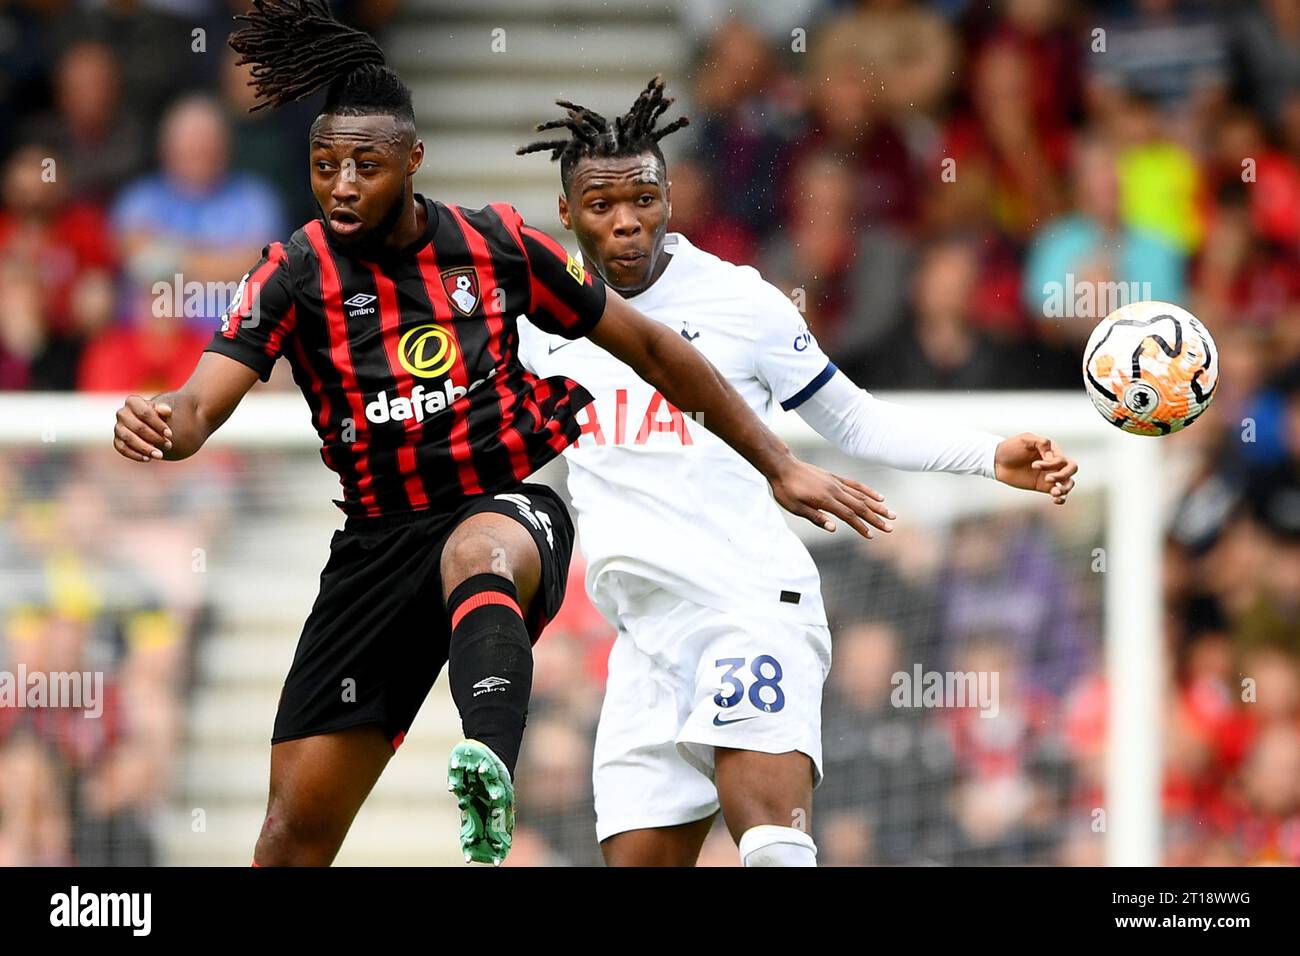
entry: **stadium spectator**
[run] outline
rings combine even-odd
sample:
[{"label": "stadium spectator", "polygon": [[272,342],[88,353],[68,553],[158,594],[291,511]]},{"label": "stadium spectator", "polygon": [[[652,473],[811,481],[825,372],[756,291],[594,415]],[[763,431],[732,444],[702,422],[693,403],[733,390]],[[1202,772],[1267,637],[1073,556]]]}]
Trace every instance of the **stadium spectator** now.
[{"label": "stadium spectator", "polygon": [[[1014,661],[1027,693],[1061,696],[1090,666],[1090,635],[1096,633],[1100,623],[1089,614],[1088,593],[1066,575],[1055,554],[1059,547],[1045,521],[1011,517],[961,519],[953,528],[938,575],[941,625],[946,638],[941,649],[940,666],[953,670],[967,640],[984,633],[996,632]],[[1007,606],[1020,609],[1012,621],[1006,617]],[[990,553],[999,555],[997,562],[989,560]]]},{"label": "stadium spectator", "polygon": [[969,50],[978,51],[1007,43],[1021,52],[1028,62],[1028,74],[1034,81],[1029,92],[1035,124],[1053,131],[1076,124],[1082,113],[1083,67],[1086,45],[1080,42],[1078,5],[1062,0],[1004,0],[1000,3],[981,6],[967,4],[963,19],[965,41]]},{"label": "stadium spectator", "polygon": [[686,236],[693,245],[728,261],[740,264],[754,264],[757,239],[752,230],[739,220],[718,209],[717,186],[709,168],[697,160],[685,159],[672,162],[670,173],[672,215],[669,228]]},{"label": "stadium spectator", "polygon": [[1221,189],[1205,244],[1192,266],[1193,297],[1190,304],[1201,321],[1216,332],[1229,330],[1232,326],[1249,326],[1255,332],[1268,332],[1287,312],[1294,312],[1300,297],[1300,259],[1293,250],[1297,245],[1267,240],[1260,234],[1250,198],[1250,185],[1230,180]]},{"label": "stadium spectator", "polygon": [[1263,125],[1257,116],[1241,108],[1226,110],[1208,147],[1205,165],[1206,199],[1217,198],[1218,202],[1208,202],[1212,216],[1214,206],[1248,200],[1252,225],[1263,239],[1290,247],[1300,243],[1300,161],[1294,153],[1271,143]]},{"label": "stadium spectator", "polygon": [[[59,58],[54,74],[55,112],[34,116],[23,131],[22,140],[46,143],[63,159],[62,172],[71,198],[105,204],[122,184],[141,172],[147,160],[147,140],[145,122],[135,111],[136,99],[123,98],[120,62],[110,45],[93,39],[74,43]],[[156,69],[158,64],[150,55],[151,68]]]},{"label": "stadium spectator", "polygon": [[116,265],[113,247],[103,210],[93,203],[69,201],[67,182],[57,171],[68,167],[61,157],[47,148],[33,143],[16,151],[3,167],[0,215],[0,297],[15,311],[2,320],[8,352],[24,356],[29,374],[23,387],[38,389],[66,389],[74,387],[77,363],[85,340],[103,328],[111,320],[113,275]]},{"label": "stadium spectator", "polygon": [[45,46],[47,35],[41,15],[42,0],[18,0],[0,5],[0,116],[8,117],[10,121],[0,125],[0,159],[7,157],[16,144],[20,125],[37,106],[44,91],[48,61]]},{"label": "stadium spectator", "polygon": [[1278,545],[1288,538],[1300,545],[1300,361],[1288,368],[1274,380],[1271,389],[1279,403],[1279,453],[1275,458],[1255,463],[1246,476],[1246,496],[1251,505],[1253,515],[1265,528],[1279,539]]},{"label": "stadium spectator", "polygon": [[212,54],[230,30],[232,15],[244,9],[225,0],[95,0],[74,3],[69,0],[45,0],[51,7],[47,29],[52,43],[57,50],[89,38],[110,46],[119,66],[124,101],[130,103],[148,129],[155,128],[165,104],[181,91],[209,85],[218,59]]},{"label": "stadium spectator", "polygon": [[[89,344],[81,361],[77,378],[77,388],[82,391],[146,394],[156,394],[178,388],[187,378],[199,356],[211,338],[210,332],[185,323],[183,317],[170,314],[173,310],[161,307],[157,297],[150,296],[146,288],[139,288],[130,295],[136,306],[131,318],[102,333]],[[171,288],[171,283],[164,280],[162,287]]]},{"label": "stadium spectator", "polygon": [[1089,99],[1096,105],[1112,98],[1120,91],[1131,91],[1154,102],[1163,113],[1188,115],[1223,100],[1230,82],[1227,36],[1221,18],[1206,6],[1185,0],[1137,0],[1120,8],[1120,15],[1106,21],[1089,36],[1089,54],[1084,61],[1092,71],[1087,81]]},{"label": "stadium spectator", "polygon": [[1019,656],[997,633],[987,632],[970,641],[954,662],[953,673],[973,675],[988,682],[990,692],[996,675],[996,693],[990,695],[997,709],[996,718],[985,717],[990,711],[982,706],[955,706],[938,712],[952,738],[959,781],[953,795],[958,834],[954,863],[986,865],[1015,861],[1048,862],[1056,849],[1070,783],[1070,770],[1062,749],[1055,702],[1025,681]]},{"label": "stadium spectator", "polygon": [[1258,4],[1242,5],[1234,11],[1233,34],[1234,60],[1240,70],[1238,84],[1243,95],[1263,121],[1271,126],[1280,125],[1287,102],[1300,91],[1300,5],[1293,0],[1263,0]]},{"label": "stadium spectator", "polygon": [[855,811],[845,809],[835,810],[827,809],[823,801],[818,807],[819,820],[816,825],[817,839],[819,847],[818,867],[854,867],[870,865],[876,856],[871,841],[871,829],[865,818]]},{"label": "stadium spectator", "polygon": [[840,156],[825,150],[802,155],[793,171],[792,186],[797,202],[785,228],[771,237],[758,252],[758,267],[764,278],[791,296],[823,348],[844,367],[850,367],[862,354],[898,328],[902,318],[911,262],[910,246],[897,231],[884,224],[859,228],[854,211],[858,180],[856,171]]},{"label": "stadium spectator", "polygon": [[823,57],[814,67],[814,76],[825,66],[857,59],[867,68],[870,86],[879,93],[884,112],[901,121],[910,113],[929,117],[939,111],[953,85],[958,53],[956,38],[945,20],[927,4],[906,0],[859,0],[854,10],[828,22],[819,30],[818,45],[825,43],[827,47],[816,52]]},{"label": "stadium spectator", "polygon": [[951,123],[945,133],[942,159],[952,161],[951,176],[943,178],[941,188],[968,181],[967,189],[979,189],[994,221],[1002,231],[1018,243],[1025,240],[1036,225],[1060,212],[1063,206],[1061,180],[1067,161],[1069,138],[1063,113],[1049,120],[1036,109],[1035,91],[1040,88],[1029,53],[1008,39],[987,45],[976,57],[971,78],[972,111]]},{"label": "stadium spectator", "polygon": [[[30,670],[102,674],[101,716],[86,720],[79,711],[50,707],[26,710],[0,708],[0,740],[22,730],[42,743],[59,776],[63,799],[73,815],[72,846],[77,863],[95,865],[155,862],[151,823],[168,791],[174,756],[182,735],[179,696],[185,688],[194,621],[192,598],[149,565],[149,561],[174,568],[180,555],[188,557],[201,525],[186,522],[179,507],[168,522],[138,520],[128,507],[111,511],[101,471],[85,471],[93,461],[60,456],[62,482],[47,500],[23,500],[7,545],[26,573],[24,589],[9,588],[10,599],[26,599],[9,619],[6,661],[23,661]],[[157,500],[164,487],[155,486],[137,491]],[[180,536],[181,548],[169,546],[167,534]],[[137,546],[151,556],[143,561],[134,551]]]},{"label": "stadium spectator", "polygon": [[995,341],[976,327],[971,314],[971,303],[979,278],[979,258],[968,239],[950,238],[929,244],[922,251],[911,289],[915,312],[897,333],[890,336],[855,369],[856,379],[872,389],[933,389],[938,390],[1013,389],[1033,386],[1032,371],[1021,348]]},{"label": "stadium spectator", "polygon": [[521,773],[527,773],[531,784],[518,795],[518,818],[522,824],[546,835],[547,847],[568,865],[600,865],[601,856],[595,837],[595,814],[591,790],[591,763],[590,728],[565,719],[546,718],[530,722],[528,737],[521,752]]},{"label": "stadium spectator", "polygon": [[[1099,667],[1077,680],[1063,701],[1058,715],[1060,743],[1073,771],[1065,811],[1066,817],[1078,823],[1086,822],[1093,833],[1104,832],[1104,809],[1104,794],[1107,749],[1108,687],[1103,671]],[[1067,828],[1067,834],[1059,852],[1068,856],[1079,854],[1084,859],[1098,852],[1091,841],[1077,831]],[[1100,823],[1101,831],[1092,829]]]},{"label": "stadium spectator", "polygon": [[77,793],[79,860],[83,865],[158,865],[153,822],[164,809],[182,733],[182,712],[180,704],[188,636],[181,618],[164,609],[137,611],[125,616],[121,623],[124,653],[112,678],[121,701],[121,735],[87,768]]},{"label": "stadium spectator", "polygon": [[606,662],[613,637],[613,630],[600,618],[601,639],[589,647],[581,632],[573,629],[571,623],[575,608],[592,607],[582,588],[582,579],[570,582],[578,588],[570,592],[560,616],[548,625],[545,643],[539,643],[535,659],[531,712],[541,717],[554,717],[594,728],[602,702]]},{"label": "stadium spectator", "polygon": [[1202,185],[1200,169],[1196,159],[1188,149],[1169,135],[1163,120],[1150,101],[1133,94],[1122,98],[1111,125],[1117,149],[1120,218],[1126,227],[1159,237],[1187,255],[1198,249],[1203,237],[1203,225],[1200,206]]},{"label": "stadium spectator", "polygon": [[1219,833],[1240,855],[1244,863],[1300,865],[1300,730],[1293,723],[1275,725],[1262,733],[1247,757],[1241,772],[1227,797],[1216,806],[1216,822]]},{"label": "stadium spectator", "polygon": [[1081,347],[1098,320],[1125,302],[1146,299],[1178,302],[1184,299],[1184,256],[1174,245],[1157,235],[1132,228],[1121,220],[1117,158],[1114,149],[1095,137],[1083,137],[1076,145],[1073,160],[1075,210],[1044,225],[1031,240],[1025,263],[1023,301],[1028,313],[1039,319],[1050,341]]},{"label": "stadium spectator", "polygon": [[[159,147],[162,170],[128,185],[112,208],[112,224],[119,238],[128,274],[138,281],[153,281],[157,276],[178,275],[184,283],[227,283],[242,274],[250,261],[256,261],[263,246],[286,231],[279,198],[267,184],[252,175],[229,172],[229,134],[220,104],[205,95],[181,99],[168,112],[161,127]],[[199,315],[185,315],[191,323],[210,332],[224,309],[206,305]]]},{"label": "stadium spectator", "polygon": [[72,822],[63,796],[60,775],[55,762],[44,745],[28,733],[20,731],[7,739],[0,733],[0,779],[5,783],[0,789],[0,866],[28,867],[33,866],[67,866],[74,862],[71,847]]},{"label": "stadium spectator", "polygon": [[[831,850],[833,863],[889,865],[950,862],[954,837],[945,806],[954,772],[951,745],[941,725],[922,708],[893,705],[894,675],[903,672],[910,678],[914,659],[903,650],[899,635],[889,621],[868,619],[837,629],[835,644],[836,662],[830,673],[823,711],[823,749],[825,780],[816,794],[813,828],[819,846]],[[833,851],[832,833],[843,833],[848,845]]]},{"label": "stadium spectator", "polygon": [[320,109],[314,98],[274,110],[249,111],[257,100],[250,83],[252,64],[236,65],[239,56],[228,47],[222,53],[221,94],[230,130],[231,170],[259,178],[272,188],[284,205],[288,224],[296,226],[322,215],[303,173],[301,158],[301,131],[308,128]]},{"label": "stadium spectator", "polygon": [[807,215],[809,198],[802,174],[809,156],[833,154],[844,164],[854,179],[854,188],[846,198],[847,209],[835,213],[853,223],[886,223],[906,230],[915,224],[919,210],[919,176],[916,163],[903,134],[891,117],[891,107],[881,90],[881,69],[856,29],[837,29],[834,23],[814,37],[810,50],[813,62],[805,80],[805,94],[808,104],[808,128],[798,137],[793,156],[784,168],[782,201],[786,217],[795,220]]},{"label": "stadium spectator", "polygon": [[776,225],[777,197],[775,183],[785,165],[788,140],[798,105],[784,85],[762,34],[738,20],[730,20],[715,30],[696,73],[695,88],[696,113],[692,118],[697,154],[712,166],[715,180],[721,187],[717,194],[719,211],[761,235]]},{"label": "stadium spectator", "polygon": [[31,364],[45,346],[45,332],[42,308],[42,292],[38,278],[25,270],[17,263],[0,261],[0,287],[5,297],[5,308],[0,311],[0,386],[7,390],[22,390],[28,388],[31,378]]}]

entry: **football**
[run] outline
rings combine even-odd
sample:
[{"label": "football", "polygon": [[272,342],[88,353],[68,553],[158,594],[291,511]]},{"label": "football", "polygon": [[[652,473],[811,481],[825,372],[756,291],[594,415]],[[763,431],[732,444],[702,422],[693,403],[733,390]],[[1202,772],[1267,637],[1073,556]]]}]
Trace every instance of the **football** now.
[{"label": "football", "polygon": [[1186,310],[1167,302],[1143,301],[1121,307],[1102,320],[1093,331],[1084,350],[1083,371],[1085,388],[1094,406],[1107,421],[1128,433],[1161,437],[1187,427],[1206,411],[1218,387],[1218,355],[1212,337],[1203,324]]}]

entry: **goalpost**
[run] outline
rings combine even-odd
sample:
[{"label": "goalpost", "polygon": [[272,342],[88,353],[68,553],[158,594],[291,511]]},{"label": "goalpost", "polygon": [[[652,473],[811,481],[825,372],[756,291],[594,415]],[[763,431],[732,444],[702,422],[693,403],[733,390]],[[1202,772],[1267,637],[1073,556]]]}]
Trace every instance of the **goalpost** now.
[{"label": "goalpost", "polygon": [[[1082,393],[1013,392],[988,394],[881,393],[877,396],[960,423],[1008,435],[1028,430],[1052,437],[1080,465],[1077,486],[1063,509],[1047,499],[971,477],[919,475],[867,468],[827,452],[826,443],[793,414],[781,414],[777,428],[799,455],[854,476],[883,491],[898,516],[897,527],[929,528],[941,535],[964,515],[1014,509],[1069,513],[1094,495],[1103,531],[1103,553],[1079,552],[1069,560],[1090,560],[1101,575],[1101,628],[1108,713],[1103,802],[1094,822],[1109,865],[1154,865],[1160,861],[1160,784],[1163,681],[1161,638],[1161,539],[1173,495],[1166,486],[1171,443],[1122,433],[1101,420]],[[0,439],[7,461],[0,468],[0,490],[12,503],[76,458],[82,471],[113,487],[170,466],[138,464],[138,471],[124,471],[111,447],[111,431],[121,397],[72,394],[7,394],[0,397]],[[318,441],[300,395],[257,391],[246,399],[208,445],[246,453],[247,471],[255,477],[265,456],[301,463],[306,475],[308,462],[322,475],[323,488],[333,483],[318,459]],[[298,579],[313,587],[320,567],[286,559],[260,566],[262,555],[248,557],[250,588],[264,575]],[[0,601],[8,604],[18,585],[13,578],[0,581]],[[202,476],[202,453],[185,466]],[[800,527],[800,535],[811,542],[820,532]],[[878,538],[865,547],[889,547]]]}]

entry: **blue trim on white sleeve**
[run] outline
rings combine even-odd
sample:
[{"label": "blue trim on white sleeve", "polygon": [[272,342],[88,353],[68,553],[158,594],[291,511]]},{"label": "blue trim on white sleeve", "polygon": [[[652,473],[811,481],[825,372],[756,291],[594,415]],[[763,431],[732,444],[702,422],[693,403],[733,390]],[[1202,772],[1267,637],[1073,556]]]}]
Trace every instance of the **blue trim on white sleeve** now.
[{"label": "blue trim on white sleeve", "polygon": [[830,380],[838,370],[832,361],[828,361],[826,367],[811,381],[802,389],[789,399],[781,402],[782,410],[789,411],[795,409],[806,401]]}]

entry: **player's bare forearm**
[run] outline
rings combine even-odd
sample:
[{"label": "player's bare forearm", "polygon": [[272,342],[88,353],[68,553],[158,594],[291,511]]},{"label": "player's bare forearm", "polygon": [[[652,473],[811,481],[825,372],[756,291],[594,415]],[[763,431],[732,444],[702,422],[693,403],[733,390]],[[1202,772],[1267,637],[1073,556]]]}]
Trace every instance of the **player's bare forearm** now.
[{"label": "player's bare forearm", "polygon": [[702,413],[702,423],[749,462],[769,481],[776,501],[789,511],[831,532],[835,528],[831,515],[839,516],[864,537],[872,537],[869,525],[887,531],[893,530],[886,520],[882,496],[854,480],[837,476],[797,459],[782,440],[772,433],[723,376],[704,357],[671,330],[647,318],[611,291],[602,317],[589,338],[628,365],[680,410]]},{"label": "player's bare forearm", "polygon": [[650,352],[650,366],[640,376],[658,389],[668,401],[683,411],[699,413],[698,421],[733,448],[769,480],[795,460],[788,445],[767,428],[734,388],[711,363],[674,331],[656,322]]},{"label": "player's bare forearm", "polygon": [[130,395],[118,412],[114,432],[114,447],[125,457],[139,461],[184,459],[198,451],[214,431],[229,418],[242,398],[257,380],[257,373],[241,363],[217,353],[205,352],[187,382],[178,390],[147,398],[137,395]]}]

